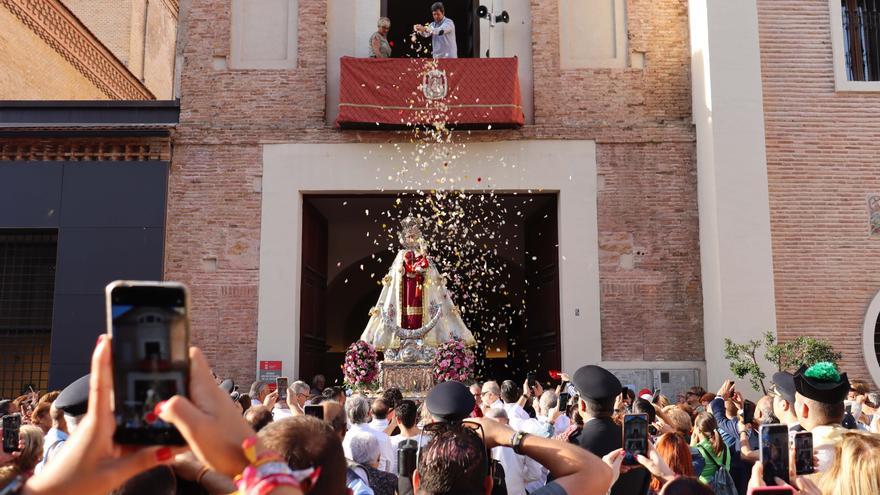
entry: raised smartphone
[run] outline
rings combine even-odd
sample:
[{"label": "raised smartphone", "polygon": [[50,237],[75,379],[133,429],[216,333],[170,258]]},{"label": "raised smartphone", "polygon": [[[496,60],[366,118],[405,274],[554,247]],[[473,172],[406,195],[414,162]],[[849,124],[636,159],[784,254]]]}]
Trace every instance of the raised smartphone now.
[{"label": "raised smartphone", "polygon": [[796,474],[799,475],[811,474],[815,472],[813,461],[814,454],[813,445],[813,438],[811,432],[801,431],[803,432],[797,432],[794,436],[795,459],[796,469]]},{"label": "raised smartphone", "polygon": [[174,426],[161,420],[155,410],[156,405],[176,395],[187,397],[190,377],[189,344],[188,292],[184,284],[169,282],[115,281],[106,286],[107,325],[111,340],[114,392],[115,442],[121,444],[150,445],[154,444],[181,445],[186,442]]},{"label": "raised smartphone", "polygon": [[7,453],[11,453],[19,450],[19,434],[21,423],[21,415],[17,413],[8,415],[2,417],[3,436],[2,441],[3,452]]},{"label": "raised smartphone", "polygon": [[775,485],[775,478],[777,477],[789,484],[789,431],[787,426],[782,424],[768,424],[760,426],[760,445],[761,459],[764,469],[764,481],[769,485]]},{"label": "raised smartphone", "polygon": [[278,392],[278,400],[286,403],[288,391],[288,377],[277,377],[276,380],[276,389]]},{"label": "raised smartphone", "polygon": [[625,454],[623,464],[628,465],[637,465],[636,455],[648,456],[648,419],[647,414],[624,414],[622,433],[623,436],[622,443]]},{"label": "raised smartphone", "polygon": [[559,400],[558,410],[564,414],[565,414],[568,404],[570,400],[570,394],[566,392],[560,392],[558,402]]},{"label": "raised smartphone", "polygon": [[319,405],[306,405],[304,408],[304,413],[307,415],[313,416],[323,421],[324,415],[324,410],[323,405],[317,404]]}]

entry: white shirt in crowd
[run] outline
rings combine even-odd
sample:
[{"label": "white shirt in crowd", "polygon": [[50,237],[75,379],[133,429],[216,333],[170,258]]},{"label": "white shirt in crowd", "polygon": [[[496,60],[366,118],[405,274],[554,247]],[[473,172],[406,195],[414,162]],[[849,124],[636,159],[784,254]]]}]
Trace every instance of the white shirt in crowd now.
[{"label": "white shirt in crowd", "polygon": [[510,447],[496,447],[491,450],[492,458],[500,462],[503,467],[505,475],[505,482],[508,495],[526,495],[526,485],[534,482],[538,482],[543,477],[542,466],[535,461],[525,456],[515,453]]},{"label": "white shirt in crowd", "polygon": [[[558,417],[554,423],[554,430],[551,436],[557,435],[564,432],[570,425],[570,418],[563,414]],[[548,418],[546,416],[538,415],[537,418],[540,422],[544,423],[548,422]]]},{"label": "white shirt in crowd", "polygon": [[376,430],[366,423],[360,423],[351,425],[342,442],[343,448],[346,458],[352,459],[352,454],[350,445],[352,436],[359,432],[367,432],[373,435],[378,441],[380,450],[380,461],[377,469],[388,472],[394,472],[391,470],[392,464],[391,464],[395,454],[392,450],[391,443],[388,435],[381,431]]},{"label": "white shirt in crowd", "polygon": [[517,403],[509,403],[503,405],[508,417],[510,427],[519,431],[521,423],[530,419],[529,414],[524,409],[524,408]]},{"label": "white shirt in crowd", "polygon": [[388,427],[389,423],[389,419],[376,419],[374,418],[369,424],[370,427],[378,431],[383,431]]},{"label": "white shirt in crowd", "polygon": [[431,22],[428,27],[421,35],[425,37],[432,37],[432,54],[433,58],[457,58],[457,47],[455,33],[455,27],[453,21],[446,16],[439,22]]},{"label": "white shirt in crowd", "polygon": [[496,401],[492,403],[489,407],[492,408],[505,408],[505,406],[502,400],[498,399]]},{"label": "white shirt in crowd", "polygon": [[283,419],[293,417],[292,411],[288,408],[282,408],[276,405],[272,411],[273,421],[277,421]]},{"label": "white shirt in crowd", "polygon": [[420,447],[424,448],[427,444],[430,438],[428,435],[417,435],[414,437],[408,437],[406,434],[403,433],[389,437],[393,455],[391,460],[392,468],[391,472],[396,475],[397,473],[397,451],[400,443],[405,440],[413,440],[418,442]]}]

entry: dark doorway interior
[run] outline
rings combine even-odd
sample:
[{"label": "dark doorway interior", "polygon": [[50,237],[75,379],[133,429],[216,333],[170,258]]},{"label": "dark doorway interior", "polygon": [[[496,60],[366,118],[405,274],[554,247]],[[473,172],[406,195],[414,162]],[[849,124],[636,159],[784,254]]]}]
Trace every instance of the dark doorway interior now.
[{"label": "dark doorway interior", "polygon": [[57,230],[22,229],[18,230],[0,230],[0,398],[14,398],[29,391],[29,387],[40,392],[48,389],[49,362],[57,249]]},{"label": "dark doorway interior", "polygon": [[[300,332],[300,378],[309,379],[317,373],[325,374],[329,383],[340,383],[342,378],[340,368],[346,347],[358,339],[369,318],[369,311],[375,305],[381,288],[380,282],[388,270],[396,253],[389,250],[387,237],[383,237],[383,212],[391,210],[399,196],[388,194],[370,195],[306,195],[304,199]],[[502,234],[508,242],[489,258],[491,265],[510,277],[504,290],[487,287],[469,295],[485,299],[484,307],[491,308],[495,315],[463,312],[465,321],[478,340],[479,372],[482,378],[516,378],[530,370],[536,371],[541,379],[548,379],[547,370],[559,369],[561,361],[559,308],[557,195],[553,194],[505,194],[486,208],[507,206],[510,212]],[[457,304],[467,306],[461,290],[449,276],[448,286]],[[415,203],[412,198],[402,197],[402,210]],[[498,320],[505,321],[504,328],[498,328]],[[466,279],[461,284],[473,287]]]},{"label": "dark doorway interior", "polygon": [[[407,57],[412,58],[431,57],[431,39],[418,36],[414,45],[411,38],[413,24],[424,24],[432,21],[430,6],[437,0],[382,0],[381,15],[391,19],[391,27],[387,37],[392,45],[392,57]],[[479,4],[479,0],[443,0],[445,13],[455,24],[459,58],[479,58],[479,19],[476,14]]]}]

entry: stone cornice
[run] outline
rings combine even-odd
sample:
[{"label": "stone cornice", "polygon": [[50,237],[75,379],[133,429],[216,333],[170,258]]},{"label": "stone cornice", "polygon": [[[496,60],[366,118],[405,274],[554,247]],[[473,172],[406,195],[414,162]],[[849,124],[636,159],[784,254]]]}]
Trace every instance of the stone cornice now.
[{"label": "stone cornice", "polygon": [[69,62],[111,99],[120,100],[138,100],[155,99],[154,95],[143,84],[58,0],[0,0],[0,5],[4,5],[26,25]]}]

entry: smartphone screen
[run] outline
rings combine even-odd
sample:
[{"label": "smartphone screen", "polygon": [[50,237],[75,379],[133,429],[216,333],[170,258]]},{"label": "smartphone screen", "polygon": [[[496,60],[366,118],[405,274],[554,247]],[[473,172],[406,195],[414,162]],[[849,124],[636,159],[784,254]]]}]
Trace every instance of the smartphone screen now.
[{"label": "smartphone screen", "polygon": [[570,399],[570,394],[566,392],[561,392],[559,396],[559,409],[564,415]]},{"label": "smartphone screen", "polygon": [[536,374],[531,372],[527,374],[527,378],[528,386],[530,387],[534,387],[536,383]]},{"label": "smartphone screen", "polygon": [[812,433],[808,432],[798,432],[794,438],[795,451],[796,475],[812,474],[814,471],[813,458],[814,454]]},{"label": "smartphone screen", "polygon": [[743,405],[743,413],[742,418],[744,423],[749,424],[754,420],[754,415],[756,406],[754,402],[749,401],[745,401]]},{"label": "smartphone screen", "polygon": [[313,416],[319,419],[323,420],[324,413],[324,409],[322,405],[305,405],[304,410],[305,414],[308,415]]},{"label": "smartphone screen", "polygon": [[286,403],[288,388],[288,377],[277,377],[276,380],[276,389],[278,392],[278,400]]},{"label": "smartphone screen", "polygon": [[751,495],[795,495],[794,489],[789,486],[767,486],[763,487],[755,487],[750,489],[748,493]]},{"label": "smartphone screen", "polygon": [[762,425],[760,429],[760,439],[761,461],[764,467],[764,479],[767,484],[775,483],[774,478],[777,477],[788,483],[789,481],[789,433],[787,425],[775,424]]},{"label": "smartphone screen", "polygon": [[7,453],[11,453],[19,450],[19,432],[21,424],[21,416],[17,413],[4,416],[2,417],[3,436],[2,440],[3,446],[3,452]]},{"label": "smartphone screen", "polygon": [[108,309],[112,339],[112,353],[116,431],[113,439],[120,444],[185,444],[184,440],[174,426],[159,419],[154,410],[157,404],[176,395],[187,396],[189,376],[189,326],[186,289],[182,284],[153,282],[121,282],[113,282],[107,287]]},{"label": "smartphone screen", "polygon": [[623,463],[627,465],[634,465],[638,464],[636,460],[637,455],[647,456],[648,446],[648,419],[646,414],[625,414],[623,421],[623,447],[625,454]]}]

